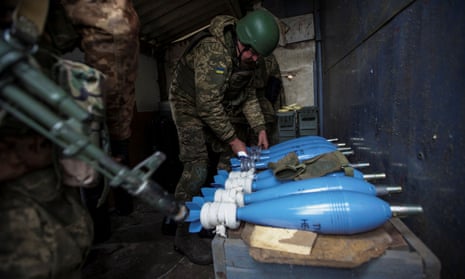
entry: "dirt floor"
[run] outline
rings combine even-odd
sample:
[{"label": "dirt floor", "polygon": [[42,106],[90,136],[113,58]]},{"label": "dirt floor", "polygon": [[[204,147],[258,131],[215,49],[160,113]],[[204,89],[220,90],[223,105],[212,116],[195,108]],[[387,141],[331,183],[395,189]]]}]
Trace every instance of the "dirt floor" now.
[{"label": "dirt floor", "polygon": [[118,279],[129,278],[133,279],[190,278],[197,278],[206,279],[215,278],[214,274],[213,265],[202,266],[193,264],[186,258],[173,249],[174,236],[170,231],[166,230],[167,226],[162,226],[164,219],[162,215],[144,203],[135,201],[135,207],[134,212],[127,216],[111,215],[112,235],[107,241],[93,246],[83,270],[83,279]]}]

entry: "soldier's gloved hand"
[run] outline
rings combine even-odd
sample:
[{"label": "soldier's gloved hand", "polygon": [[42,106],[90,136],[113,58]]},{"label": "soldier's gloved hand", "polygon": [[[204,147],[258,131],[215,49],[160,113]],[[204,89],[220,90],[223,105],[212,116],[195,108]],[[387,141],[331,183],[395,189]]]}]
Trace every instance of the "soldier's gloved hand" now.
[{"label": "soldier's gloved hand", "polygon": [[268,149],[269,145],[268,139],[267,138],[267,134],[265,130],[261,130],[258,135],[258,146],[259,146],[263,149]]},{"label": "soldier's gloved hand", "polygon": [[239,152],[243,152],[246,154],[247,154],[246,147],[245,143],[240,140],[240,139],[236,137],[230,142],[229,143],[230,146],[235,155],[239,156]]}]

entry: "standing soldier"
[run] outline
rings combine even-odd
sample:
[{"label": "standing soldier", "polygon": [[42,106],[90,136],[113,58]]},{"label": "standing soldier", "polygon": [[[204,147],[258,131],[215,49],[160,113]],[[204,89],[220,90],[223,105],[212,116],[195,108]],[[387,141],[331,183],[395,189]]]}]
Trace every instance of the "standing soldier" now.
[{"label": "standing soldier", "polygon": [[[193,41],[177,64],[173,81],[170,88],[170,101],[173,118],[177,127],[180,149],[180,156],[184,169],[175,191],[175,198],[180,202],[185,202],[200,194],[200,189],[206,182],[209,161],[207,146],[211,145],[213,151],[220,154],[219,168],[228,169],[230,156],[246,154],[246,146],[231,123],[231,118],[244,116],[258,135],[258,145],[266,149],[268,144],[264,118],[257,100],[255,89],[251,84],[259,57],[269,55],[275,48],[279,39],[279,30],[274,18],[268,11],[256,10],[239,20],[230,16],[217,16],[211,22],[208,35]],[[180,223],[177,228],[175,239],[175,248],[187,256],[191,262],[198,264],[208,264],[212,263],[211,243],[188,233],[188,223]]]},{"label": "standing soldier", "polygon": [[[49,16],[48,26],[54,26],[49,32],[52,39],[54,50],[59,49],[62,53],[72,50],[77,43],[84,54],[84,63],[104,73],[103,89],[106,111],[106,124],[109,134],[111,155],[122,164],[129,165],[129,142],[131,135],[130,127],[135,105],[135,83],[137,75],[139,52],[139,31],[140,25],[138,16],[132,5],[132,1],[126,0],[92,1],[82,0],[55,0],[51,2],[55,7],[49,12],[55,12]],[[83,199],[93,219],[95,235],[94,243],[102,242],[110,238],[111,230],[107,193],[102,182],[95,188],[82,190]],[[114,205],[117,214],[124,215],[130,214],[133,209],[133,198],[122,188],[111,188]],[[65,28],[70,23],[70,27]]]},{"label": "standing soldier", "polygon": [[[85,0],[60,0],[70,20],[81,37],[80,48],[84,53],[85,63],[105,74],[104,88],[107,122],[110,138],[110,144],[112,155],[125,165],[129,165],[129,142],[131,135],[130,127],[135,105],[135,83],[137,75],[139,52],[139,34],[140,24],[138,16],[130,0],[91,1]],[[124,189],[113,189],[116,211],[123,215],[129,214],[133,209],[132,198]]]}]

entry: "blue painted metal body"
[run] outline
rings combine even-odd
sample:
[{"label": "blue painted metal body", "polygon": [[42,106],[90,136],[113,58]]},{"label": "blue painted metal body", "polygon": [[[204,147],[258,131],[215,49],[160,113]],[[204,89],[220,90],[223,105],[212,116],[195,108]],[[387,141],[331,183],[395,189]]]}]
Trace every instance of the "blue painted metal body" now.
[{"label": "blue painted metal body", "polygon": [[[278,180],[273,174],[271,170],[267,170],[254,175],[254,179],[252,183],[252,191],[256,191],[273,187],[281,185],[281,184],[290,182],[290,180],[286,181],[282,180]],[[219,174],[214,176],[214,186],[224,188],[225,183],[228,176],[227,172],[224,174]],[[332,176],[342,177],[346,176],[345,172],[334,172],[326,175],[326,177],[334,177]],[[364,179],[363,173],[356,169],[354,169],[354,174],[353,178]],[[259,174],[263,174],[260,177]]]},{"label": "blue painted metal body", "polygon": [[[269,176],[268,176],[261,179],[255,179],[252,184],[252,191],[257,191],[277,186],[284,184],[290,183],[290,181],[279,180],[273,175]],[[363,181],[363,173],[355,169],[354,170],[354,175],[355,176],[351,177],[346,176],[344,172],[337,172],[331,173],[325,176],[321,177],[323,179],[326,177],[342,177],[355,178],[359,180],[362,179]],[[318,179],[320,178],[311,178],[308,180]],[[302,181],[306,181],[309,179],[304,179],[306,180],[300,180]]]},{"label": "blue painted metal body", "polygon": [[[294,229],[313,231],[322,234],[352,234],[364,232],[374,229],[380,226],[392,217],[392,212],[388,203],[374,196],[348,191],[327,191],[323,192],[295,195],[250,204],[244,207],[236,208],[236,220],[267,226]],[[189,209],[189,215],[186,221],[191,222],[190,231],[194,232],[201,229],[200,218],[200,212],[204,202],[202,198],[196,197],[193,201],[185,203]]]},{"label": "blue painted metal body", "polygon": [[255,176],[256,180],[260,180],[270,176],[274,176],[273,171],[272,169],[264,169],[266,170],[261,170],[261,171],[256,173]]},{"label": "blue painted metal body", "polygon": [[375,196],[346,191],[329,191],[325,192],[288,196],[277,199],[252,204],[237,209],[237,219],[255,224],[285,228],[307,230],[323,234],[352,234],[369,231],[380,226],[388,220],[392,215],[389,204]]},{"label": "blue painted metal body", "polygon": [[[272,170],[270,169],[264,169],[259,172],[255,173],[255,179],[257,180],[265,178],[274,175]],[[220,177],[228,178],[229,174],[229,172],[225,170],[219,170],[218,169],[217,174],[215,177],[221,178]]]},{"label": "blue painted metal body", "polygon": [[[360,179],[364,179],[364,174],[360,171],[356,169],[353,169],[353,177],[356,178]],[[342,171],[338,171],[340,172],[335,172],[327,174],[326,176],[346,176],[346,174]]]},{"label": "blue painted metal body", "polygon": [[[264,169],[268,168],[268,163],[273,162],[277,162],[289,153],[294,151],[297,155],[297,156],[300,161],[307,160],[323,154],[333,152],[338,149],[334,146],[319,145],[321,146],[314,146],[310,148],[297,150],[292,150],[278,154],[270,156],[263,156],[262,159],[255,162],[255,169]],[[241,164],[240,159],[236,158],[232,158],[230,159],[232,169],[240,169]]]},{"label": "blue painted metal body", "polygon": [[287,181],[279,180],[273,175],[260,179],[255,179],[252,183],[252,191],[256,191],[274,187],[289,183],[292,181]]},{"label": "blue painted metal body", "polygon": [[330,142],[326,139],[322,137],[316,136],[303,136],[297,138],[291,139],[284,142],[279,143],[272,146],[267,149],[261,150],[261,154],[264,155],[281,153],[289,150],[296,149],[302,149],[312,145],[321,145],[336,146]]},{"label": "blue painted metal body", "polygon": [[299,157],[304,155],[308,153],[309,155],[313,154],[314,150],[322,149],[326,149],[336,151],[337,147],[330,143],[307,143],[309,144],[295,145],[289,146],[289,148],[282,149],[271,153],[265,154],[261,154],[258,159],[258,161],[271,161],[278,160],[283,157],[292,152],[296,152]]},{"label": "blue painted metal body", "polygon": [[[279,198],[286,196],[320,192],[329,191],[350,191],[357,192],[369,195],[376,195],[376,189],[374,185],[363,180],[351,177],[343,176],[330,176],[328,177],[322,177],[293,181],[285,182],[268,187],[261,188],[254,192],[248,194],[244,194],[244,204],[246,205],[252,203]],[[206,201],[214,202],[214,192],[217,190],[213,188],[202,188],[202,193]]]}]

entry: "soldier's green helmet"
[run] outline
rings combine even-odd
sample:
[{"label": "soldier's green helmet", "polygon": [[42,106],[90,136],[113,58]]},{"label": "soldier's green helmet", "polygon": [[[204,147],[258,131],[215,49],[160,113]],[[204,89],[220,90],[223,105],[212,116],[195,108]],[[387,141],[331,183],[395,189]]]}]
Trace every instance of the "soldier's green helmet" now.
[{"label": "soldier's green helmet", "polygon": [[249,13],[244,17],[239,20],[236,24],[236,32],[239,40],[242,44],[250,46],[261,55],[267,56],[273,52],[277,45],[279,40],[279,29],[276,21],[270,13],[264,10],[256,10]]}]

